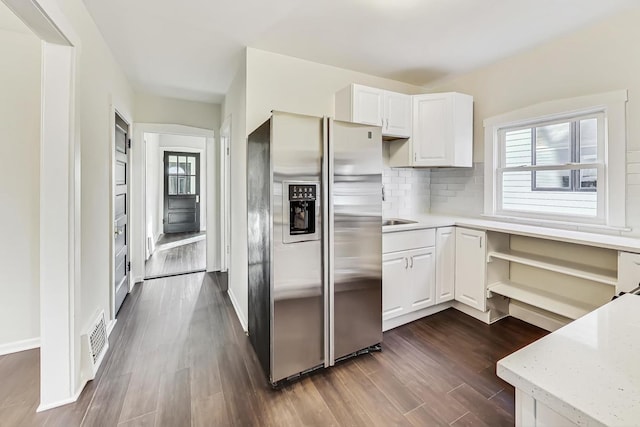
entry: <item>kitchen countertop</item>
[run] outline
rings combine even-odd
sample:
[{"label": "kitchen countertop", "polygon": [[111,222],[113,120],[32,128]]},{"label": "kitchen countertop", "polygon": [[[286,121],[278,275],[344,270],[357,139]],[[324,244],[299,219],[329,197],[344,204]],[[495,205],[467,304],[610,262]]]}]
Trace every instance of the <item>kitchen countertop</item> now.
[{"label": "kitchen countertop", "polygon": [[498,376],[545,405],[579,425],[631,426],[640,423],[640,365],[637,360],[640,349],[640,296],[628,294],[611,302],[541,339],[499,361],[497,365]]},{"label": "kitchen countertop", "polygon": [[559,241],[612,249],[629,252],[640,253],[640,239],[636,238],[596,233],[530,225],[486,219],[455,216],[431,215],[409,215],[401,218],[417,221],[416,223],[387,226],[383,226],[383,233],[452,226],[458,226],[490,231],[494,231]]}]

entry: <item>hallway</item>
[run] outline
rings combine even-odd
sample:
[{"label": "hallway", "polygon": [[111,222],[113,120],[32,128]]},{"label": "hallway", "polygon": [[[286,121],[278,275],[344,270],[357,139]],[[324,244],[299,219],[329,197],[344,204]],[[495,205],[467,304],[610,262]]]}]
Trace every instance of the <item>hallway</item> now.
[{"label": "hallway", "polygon": [[513,389],[495,376],[495,362],[505,355],[543,336],[546,332],[510,317],[490,326],[451,309],[385,333],[383,351],[345,362],[333,369],[319,373],[278,391],[271,390],[234,312],[226,291],[226,275],[200,273],[150,281],[137,286],[125,302],[110,340],[111,347],[96,379],[88,384],[76,403],[42,413],[35,413],[38,397],[38,350],[0,357],[0,426],[232,426],[412,425],[417,426],[450,425],[508,426],[514,423]]},{"label": "hallway", "polygon": [[206,270],[206,232],[194,232],[163,234],[158,240],[154,254],[145,262],[145,279],[149,279],[168,276],[190,272],[200,272]]}]

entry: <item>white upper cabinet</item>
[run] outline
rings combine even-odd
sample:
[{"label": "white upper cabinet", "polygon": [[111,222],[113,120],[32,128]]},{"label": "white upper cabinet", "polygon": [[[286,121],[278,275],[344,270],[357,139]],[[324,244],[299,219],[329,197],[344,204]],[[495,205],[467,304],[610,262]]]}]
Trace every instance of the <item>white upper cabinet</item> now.
[{"label": "white upper cabinet", "polygon": [[412,120],[411,113],[412,103],[411,96],[403,94],[385,91],[384,98],[385,123],[383,127],[383,134],[390,136],[407,138],[411,136]]},{"label": "white upper cabinet", "polygon": [[371,125],[382,126],[384,119],[384,91],[378,89],[366,87],[365,86],[353,85],[353,104],[352,121],[358,123]]},{"label": "white upper cabinet", "polygon": [[394,142],[391,148],[390,166],[398,167],[471,167],[473,152],[473,97],[465,94],[451,92],[444,93],[413,95],[413,104],[412,137],[409,141]]},{"label": "white upper cabinet", "polygon": [[336,119],[346,121],[371,125],[381,126],[383,136],[398,138],[410,138],[412,129],[411,118],[411,111],[412,105],[411,96],[375,88],[353,84],[335,94],[335,103]]}]

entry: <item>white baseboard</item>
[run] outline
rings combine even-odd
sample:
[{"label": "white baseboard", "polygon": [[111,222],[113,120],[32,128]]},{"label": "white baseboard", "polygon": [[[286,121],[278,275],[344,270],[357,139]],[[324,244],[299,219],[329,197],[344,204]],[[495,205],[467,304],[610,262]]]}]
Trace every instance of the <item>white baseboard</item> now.
[{"label": "white baseboard", "polygon": [[4,344],[0,344],[0,355],[3,355],[32,349],[40,347],[40,338],[38,337]]},{"label": "white baseboard", "polygon": [[40,412],[48,410],[73,403],[77,401],[80,395],[84,389],[88,381],[84,380],[81,385],[71,397],[54,402],[46,404],[40,404],[36,410],[36,412]]},{"label": "white baseboard", "polygon": [[400,326],[414,321],[424,317],[432,315],[449,308],[452,306],[452,302],[447,302],[436,305],[429,307],[397,317],[386,320],[383,320],[383,332]]},{"label": "white baseboard", "polygon": [[467,305],[454,300],[453,308],[476,319],[481,321],[487,324],[491,324],[490,317],[490,311],[482,312]]},{"label": "white baseboard", "polygon": [[117,322],[117,319],[112,319],[107,326],[107,336],[111,336],[110,335]]},{"label": "white baseboard", "polygon": [[248,332],[248,322],[246,317],[240,308],[237,300],[230,287],[227,291],[237,316],[240,322],[242,327],[245,332]]}]

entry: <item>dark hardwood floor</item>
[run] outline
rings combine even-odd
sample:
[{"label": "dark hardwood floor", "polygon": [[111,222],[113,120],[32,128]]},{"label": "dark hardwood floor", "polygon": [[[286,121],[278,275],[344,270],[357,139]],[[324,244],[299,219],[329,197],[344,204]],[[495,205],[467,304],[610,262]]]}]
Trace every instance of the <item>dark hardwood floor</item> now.
[{"label": "dark hardwood floor", "polygon": [[145,262],[145,277],[146,279],[198,271],[202,271],[206,269],[206,236],[204,232],[196,232],[194,233],[179,233],[163,234],[158,240],[154,254]]},{"label": "dark hardwood floor", "polygon": [[224,276],[200,273],[150,281],[138,286],[125,302],[110,338],[111,348],[96,379],[88,384],[77,403],[36,414],[38,395],[38,350],[0,357],[0,426],[372,426],[510,426],[514,424],[514,390],[495,376],[495,361],[547,333],[515,319],[504,319],[490,327],[452,309],[385,333],[382,352],[359,357],[275,391],[268,386],[247,338],[243,332],[224,289]]}]

